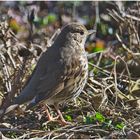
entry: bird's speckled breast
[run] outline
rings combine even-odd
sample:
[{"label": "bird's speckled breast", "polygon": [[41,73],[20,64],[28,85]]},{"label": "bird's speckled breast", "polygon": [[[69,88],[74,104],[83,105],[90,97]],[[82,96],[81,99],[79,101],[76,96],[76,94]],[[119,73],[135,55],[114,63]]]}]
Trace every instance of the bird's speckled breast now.
[{"label": "bird's speckled breast", "polygon": [[[79,68],[80,66],[80,71],[79,73],[72,76],[70,80],[71,80],[71,84],[69,85],[66,84],[64,89],[61,92],[50,98],[45,102],[48,104],[53,104],[51,105],[55,104],[62,103],[68,100],[70,100],[79,96],[83,89],[87,81],[88,75],[88,63],[87,56],[85,51],[82,51],[83,54],[78,56],[80,57],[78,58],[80,63],[78,63]],[[70,83],[70,81],[67,82]]]}]

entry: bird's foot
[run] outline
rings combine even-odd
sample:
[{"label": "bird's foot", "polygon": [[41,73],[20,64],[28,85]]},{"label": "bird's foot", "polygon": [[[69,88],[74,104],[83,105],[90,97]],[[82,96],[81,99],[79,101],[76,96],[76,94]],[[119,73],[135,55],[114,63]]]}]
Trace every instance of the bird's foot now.
[{"label": "bird's foot", "polygon": [[63,126],[68,125],[72,125],[72,123],[70,122],[68,122],[64,120],[57,120],[58,122],[59,123]]},{"label": "bird's foot", "polygon": [[72,123],[70,122],[68,122],[63,119],[61,119],[59,115],[56,117],[49,116],[48,119],[49,120],[45,123],[47,124],[51,122],[55,122],[61,124],[63,126],[68,125],[72,125]]},{"label": "bird's foot", "polygon": [[68,125],[72,125],[72,123],[66,121],[63,116],[61,112],[58,107],[58,104],[54,105],[54,106],[58,114],[59,118],[58,122],[63,126]]},{"label": "bird's foot", "polygon": [[48,116],[48,121],[51,122],[52,121],[53,122],[58,121],[56,120],[60,117],[58,116],[56,117]]}]

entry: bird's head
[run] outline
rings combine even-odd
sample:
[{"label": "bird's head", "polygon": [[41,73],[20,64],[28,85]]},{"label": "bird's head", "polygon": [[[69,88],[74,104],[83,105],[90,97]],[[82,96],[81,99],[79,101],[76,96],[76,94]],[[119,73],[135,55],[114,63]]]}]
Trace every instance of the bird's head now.
[{"label": "bird's head", "polygon": [[63,42],[69,42],[70,45],[71,43],[75,45],[75,43],[82,44],[84,45],[87,37],[88,35],[95,32],[94,30],[90,31],[87,30],[84,25],[83,25],[79,23],[74,22],[70,23],[66,25],[62,28],[60,33],[57,38],[59,41],[60,42],[63,44],[65,43]]},{"label": "bird's head", "polygon": [[77,41],[80,43],[86,40],[86,38],[88,34],[88,32],[86,28],[82,25],[78,23],[71,23],[69,24],[68,24],[62,28],[61,33],[61,34],[65,34],[63,35],[67,38],[65,39],[70,39],[72,42],[72,40]]},{"label": "bird's head", "polygon": [[66,25],[61,29],[61,33],[60,33],[63,37],[63,39],[66,39],[70,40],[68,39],[78,41],[80,43],[86,42],[85,41],[88,35],[93,33],[95,32],[94,30],[90,31],[87,30],[84,25],[83,25],[79,23],[74,22],[70,23]]}]

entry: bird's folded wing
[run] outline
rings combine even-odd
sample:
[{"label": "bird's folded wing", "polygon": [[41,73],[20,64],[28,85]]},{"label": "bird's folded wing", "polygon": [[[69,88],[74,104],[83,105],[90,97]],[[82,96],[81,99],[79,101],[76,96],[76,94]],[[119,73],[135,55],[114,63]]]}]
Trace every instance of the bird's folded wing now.
[{"label": "bird's folded wing", "polygon": [[[54,65],[50,68],[48,70],[46,74],[46,75],[41,77],[39,83],[37,90],[37,94],[38,93],[36,97],[36,101],[39,102],[42,100],[44,100],[56,95],[57,94],[59,94],[65,87],[63,86],[69,86],[74,83],[74,78],[75,78],[81,73],[81,69],[77,63],[79,62],[75,62],[76,60],[75,61],[71,61],[71,63],[69,63],[69,66],[64,64]],[[70,82],[71,81],[73,82]],[[68,82],[70,83],[67,83]]]}]

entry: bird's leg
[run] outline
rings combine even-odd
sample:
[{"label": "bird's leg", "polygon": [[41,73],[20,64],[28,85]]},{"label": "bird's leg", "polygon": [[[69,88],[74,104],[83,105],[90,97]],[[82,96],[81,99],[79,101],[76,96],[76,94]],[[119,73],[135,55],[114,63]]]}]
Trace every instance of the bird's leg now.
[{"label": "bird's leg", "polygon": [[43,105],[45,113],[47,114],[48,121],[56,121],[57,118],[58,120],[58,117],[53,118],[50,113],[47,105],[42,103],[41,105]]},{"label": "bird's leg", "polygon": [[55,104],[54,106],[60,118],[61,119],[57,121],[63,125],[67,125],[72,123],[65,121],[65,119],[64,119],[62,114],[60,110],[59,109],[58,104]]},{"label": "bird's leg", "polygon": [[47,114],[48,120],[49,121],[53,121],[54,120],[52,116],[50,115],[47,105],[45,108],[45,113]]}]

